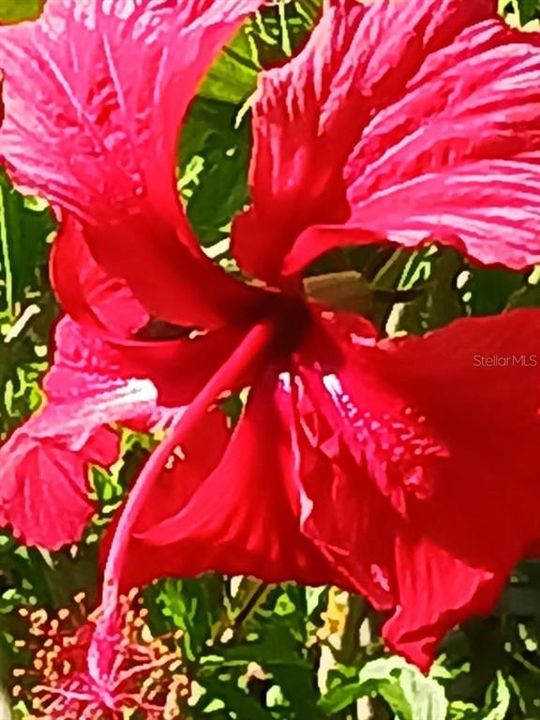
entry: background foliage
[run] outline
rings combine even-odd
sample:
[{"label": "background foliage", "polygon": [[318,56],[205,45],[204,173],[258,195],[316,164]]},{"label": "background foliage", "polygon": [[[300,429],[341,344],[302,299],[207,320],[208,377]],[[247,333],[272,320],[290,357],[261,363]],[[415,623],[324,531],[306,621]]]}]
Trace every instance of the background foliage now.
[{"label": "background foliage", "polygon": [[[472,620],[449,636],[429,677],[384,651],[378,635],[381,620],[362,599],[331,588],[305,588],[294,585],[266,586],[248,577],[228,579],[215,575],[185,581],[165,580],[145,590],[145,601],[155,631],[182,630],[181,644],[186,673],[193,683],[191,697],[183,702],[183,717],[198,720],[361,720],[365,718],[413,720],[494,720],[540,718],[540,569],[532,562],[517,568],[498,609],[490,618]],[[217,261],[231,268],[227,252],[230,218],[249,199],[246,179],[250,148],[249,101],[261,69],[289,57],[305,37],[317,14],[319,0],[279,0],[247,24],[217,61],[200,88],[182,133],[179,190],[203,245]],[[472,268],[454,252],[434,247],[414,253],[372,247],[333,255],[313,271],[361,269],[370,291],[366,310],[386,332],[424,332],[458,317],[497,313],[513,307],[540,304],[540,269],[525,274]],[[49,331],[58,311],[48,283],[46,261],[56,227],[47,206],[38,199],[21,197],[3,176],[0,180],[0,392],[4,400],[0,408],[0,440],[42,402],[38,382],[47,365]],[[109,474],[95,469],[91,479],[102,508],[81,544],[56,553],[22,547],[8,534],[0,535],[0,679],[6,688],[13,685],[12,669],[27,664],[27,629],[18,612],[21,608],[44,608],[50,611],[73,606],[73,596],[83,589],[92,603],[95,595],[97,541],[121,499],[124,488],[149,449],[148,438],[125,433],[123,459]],[[539,28],[537,0],[501,2],[500,9],[510,23]],[[39,13],[40,0],[0,0],[1,22],[14,22]],[[13,704],[14,717],[28,717],[23,691]],[[9,717],[9,710],[0,708],[0,718]]]}]

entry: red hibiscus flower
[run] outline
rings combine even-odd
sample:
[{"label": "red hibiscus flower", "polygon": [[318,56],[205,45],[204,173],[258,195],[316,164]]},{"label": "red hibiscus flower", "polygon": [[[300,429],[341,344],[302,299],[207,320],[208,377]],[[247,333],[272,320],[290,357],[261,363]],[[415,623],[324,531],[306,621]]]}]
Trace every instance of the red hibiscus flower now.
[{"label": "red hibiscus flower", "polygon": [[[174,194],[174,148],[177,129],[196,80],[238,17],[257,3],[220,2],[90,3],[84,9],[51,0],[39,23],[0,32],[0,63],[5,69],[6,118],[0,137],[0,151],[16,182],[41,193],[61,208],[61,226],[51,266],[56,290],[70,317],[60,327],[57,365],[51,372],[46,409],[11,438],[3,452],[9,464],[2,488],[3,515],[27,541],[55,545],[78,536],[89,511],[82,493],[86,463],[108,461],[108,423],[153,414],[157,405],[186,408],[172,415],[170,432],[142,470],[114,527],[104,570],[103,613],[88,657],[94,657],[115,615],[119,592],[166,575],[194,575],[207,570],[316,584],[331,582],[366,595],[376,607],[391,613],[383,634],[390,645],[424,668],[430,664],[438,639],[463,617],[490,609],[514,564],[538,538],[536,445],[540,437],[539,311],[518,311],[494,318],[466,319],[421,338],[379,339],[368,320],[324,306],[304,292],[303,271],[322,252],[339,245],[380,241],[414,246],[433,239],[456,246],[480,262],[520,267],[540,261],[539,75],[540,51],[536,38],[511,31],[497,17],[491,0],[378,0],[368,5],[342,0],[330,3],[305,49],[287,66],[263,74],[253,109],[252,206],[233,223],[233,253],[243,271],[260,282],[241,283],[223,273],[201,253]],[[58,533],[53,509],[34,507],[32,486],[61,488],[75,483],[79,494],[76,521]],[[232,432],[213,408],[225,392],[251,387],[243,415]],[[177,338],[151,340],[159,320],[176,327]],[[89,664],[89,675],[103,689],[110,671]],[[19,77],[29,58],[35,58],[35,77]],[[483,361],[487,356],[511,359],[494,367]],[[41,512],[39,538],[29,523]]]}]

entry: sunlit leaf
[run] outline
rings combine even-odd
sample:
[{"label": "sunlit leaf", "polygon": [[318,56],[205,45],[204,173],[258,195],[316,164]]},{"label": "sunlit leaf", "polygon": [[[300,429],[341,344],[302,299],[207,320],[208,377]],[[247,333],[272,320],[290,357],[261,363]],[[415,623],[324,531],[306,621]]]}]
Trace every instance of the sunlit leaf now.
[{"label": "sunlit leaf", "polygon": [[425,676],[416,668],[397,657],[379,659],[369,662],[361,669],[356,682],[332,689],[321,700],[320,707],[328,714],[335,713],[347,707],[362,697],[379,695],[384,698],[402,720],[445,720],[448,706],[443,687],[433,679]]}]

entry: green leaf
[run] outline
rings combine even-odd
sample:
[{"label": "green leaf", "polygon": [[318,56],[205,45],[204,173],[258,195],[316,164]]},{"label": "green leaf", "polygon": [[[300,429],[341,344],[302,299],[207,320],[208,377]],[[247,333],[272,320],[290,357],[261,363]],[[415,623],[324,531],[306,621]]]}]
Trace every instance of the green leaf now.
[{"label": "green leaf", "polygon": [[279,63],[291,56],[302,43],[313,25],[321,6],[321,0],[279,0],[271,6],[265,8],[246,23],[210,69],[199,91],[201,96],[209,99],[236,104],[243,104],[256,89],[258,74],[262,69]]},{"label": "green leaf", "polygon": [[320,703],[320,708],[329,715],[344,709],[362,697],[379,695],[388,703],[401,720],[445,720],[448,706],[443,688],[433,679],[425,676],[415,667],[398,657],[376,659],[368,663],[362,668],[355,683],[334,688],[323,697]]},{"label": "green leaf", "polygon": [[540,6],[537,0],[517,0],[516,4],[517,6],[520,21],[521,25],[524,25],[539,16],[538,15]]},{"label": "green leaf", "polygon": [[45,0],[0,0],[0,23],[14,23],[37,18],[42,11]]},{"label": "green leaf", "polygon": [[460,700],[453,701],[449,707],[449,718],[452,720],[506,720],[510,709],[511,699],[511,694],[502,672],[498,671],[495,680],[490,686],[487,693],[485,707],[481,709],[470,703],[466,703]]},{"label": "green leaf", "polygon": [[452,249],[432,246],[411,254],[404,252],[404,256],[409,258],[397,286],[398,290],[409,292],[415,290],[418,295],[407,301],[395,302],[386,320],[385,330],[391,335],[404,331],[410,333],[421,334],[427,331],[442,327],[463,314],[463,306],[456,290],[456,279],[462,267],[463,261],[460,255]]},{"label": "green leaf", "polygon": [[210,246],[227,237],[231,218],[248,201],[247,174],[249,155],[249,127],[246,121],[236,128],[237,105],[200,98],[193,104],[182,133],[180,145],[180,190],[186,204],[188,216],[203,246]]},{"label": "green leaf", "polygon": [[470,267],[469,278],[462,290],[464,300],[471,314],[475,316],[480,315],[495,315],[511,305],[513,299],[523,287],[525,278],[523,273],[509,271],[490,268],[480,268]]},{"label": "green leaf", "polygon": [[507,296],[505,308],[506,310],[522,307],[532,307],[540,305],[540,267],[536,267],[528,276],[525,283],[518,287],[511,295]]},{"label": "green leaf", "polygon": [[198,658],[212,635],[212,629],[222,611],[223,595],[223,579],[217,574],[207,574],[203,578],[179,580],[166,579],[148,588],[146,593],[147,605],[150,609],[152,623],[161,632],[171,628],[184,630],[183,643],[183,651],[188,660],[193,661]]},{"label": "green leaf", "polygon": [[[532,21],[538,18],[540,14],[540,4],[539,0],[499,0],[499,12],[506,20],[511,25],[517,27],[523,27]],[[538,29],[534,27],[524,29]]]},{"label": "green leaf", "polygon": [[494,683],[490,688],[488,692],[488,702],[490,705],[495,704],[487,715],[485,715],[485,720],[505,720],[510,707],[511,697],[510,691],[501,672],[498,670],[496,679]]},{"label": "green leaf", "polygon": [[249,26],[244,26],[231,43],[221,54],[209,71],[199,91],[200,96],[208,99],[235,104],[242,104],[255,90],[258,74],[261,69],[257,59],[256,49],[249,31]]},{"label": "green leaf", "polygon": [[253,697],[245,691],[233,684],[232,679],[224,677],[222,682],[214,678],[209,682],[205,684],[209,699],[212,698],[212,704],[209,702],[203,717],[215,717],[215,715],[209,711],[213,704],[216,705],[216,700],[221,702],[226,710],[227,715],[219,715],[219,717],[233,718],[234,717],[244,720],[272,720],[272,716],[269,711],[265,709],[257,698]]},{"label": "green leaf", "polygon": [[333,715],[354,704],[360,698],[364,697],[369,694],[364,684],[356,682],[333,688],[322,697],[319,703],[319,707],[326,715]]},{"label": "green leaf", "polygon": [[39,267],[45,264],[48,250],[47,239],[56,226],[47,205],[30,198],[26,198],[15,190],[3,173],[0,177],[0,276],[2,307],[12,319],[15,313],[15,303],[25,300],[25,292],[29,286],[35,285]]}]

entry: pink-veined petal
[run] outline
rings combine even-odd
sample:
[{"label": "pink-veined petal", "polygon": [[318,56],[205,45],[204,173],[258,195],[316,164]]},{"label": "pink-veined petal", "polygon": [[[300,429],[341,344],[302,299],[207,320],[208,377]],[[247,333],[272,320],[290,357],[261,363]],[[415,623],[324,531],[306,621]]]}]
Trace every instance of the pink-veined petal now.
[{"label": "pink-veined petal", "polygon": [[17,183],[94,223],[113,218],[120,212],[134,212],[146,198],[175,215],[178,207],[174,181],[178,127],[203,73],[240,22],[259,4],[253,0],[162,1],[50,0],[38,21],[0,29],[0,64],[5,74],[4,88],[5,116],[0,136],[0,152]]},{"label": "pink-veined petal", "polygon": [[79,540],[84,529],[95,509],[88,496],[89,486],[86,479],[92,464],[108,467],[118,458],[118,437],[110,429],[100,428],[73,445],[62,437],[54,435],[62,428],[54,424],[57,418],[51,418],[45,410],[39,419],[51,423],[46,437],[34,434],[35,427],[31,421],[13,434],[0,450],[2,465],[0,484],[0,526],[9,525],[17,536],[27,545],[39,545],[55,550],[63,545]]},{"label": "pink-veined petal", "polygon": [[237,344],[238,338],[234,331],[218,331],[194,340],[116,343],[89,327],[64,319],[57,326],[55,362],[43,382],[46,398],[44,406],[9,438],[0,449],[0,524],[9,524],[26,543],[55,548],[78,539],[95,507],[88,497],[88,470],[91,463],[107,466],[116,460],[118,452],[118,438],[109,425],[120,422],[133,425],[138,429],[166,426],[183,402],[189,402],[223,359]]},{"label": "pink-veined petal", "polygon": [[287,271],[293,271],[330,247],[385,239],[411,247],[432,240],[452,244],[482,263],[520,268],[537,262],[540,256],[537,242],[540,212],[540,128],[537,121],[540,101],[536,78],[540,70],[540,45],[537,38],[511,31],[498,21],[479,24],[463,32],[451,46],[430,56],[408,86],[406,95],[379,112],[368,125],[346,167],[345,178],[351,215],[343,227],[313,227],[301,236],[286,262]]},{"label": "pink-veined petal", "polygon": [[[253,205],[247,213],[237,219],[234,231],[234,252],[241,266],[250,274],[276,280],[284,257],[302,231],[313,225],[345,222],[350,212],[343,172],[348,158],[374,116],[402,98],[415,77],[434,54],[451,45],[457,36],[472,24],[481,23],[495,16],[495,2],[487,0],[472,3],[465,0],[379,0],[365,5],[349,0],[338,0],[327,5],[320,22],[303,51],[284,67],[263,74],[254,109],[254,149],[251,167]],[[301,261],[296,259],[295,270]]]},{"label": "pink-veined petal", "polygon": [[50,0],[38,21],[0,29],[0,66],[4,72],[5,119],[0,134],[0,154],[14,181],[69,211],[88,227],[86,237],[92,253],[109,276],[124,279],[149,313],[168,321],[209,328],[242,310],[254,292],[224,275],[204,257],[191,233],[177,197],[175,174],[176,143],[179,125],[203,72],[243,18],[260,4],[255,0],[231,1],[150,2]]},{"label": "pink-veined petal", "polygon": [[1,463],[0,482],[0,524],[12,526],[15,534],[27,544],[36,544],[55,549],[66,543],[78,540],[95,508],[88,495],[89,489],[88,476],[90,463],[108,466],[117,459],[119,448],[118,436],[107,426],[112,422],[141,417],[151,417],[156,410],[157,391],[149,380],[132,378],[123,380],[114,375],[114,367],[108,367],[105,358],[101,365],[93,353],[96,347],[88,335],[82,336],[70,322],[64,320],[58,326],[56,335],[57,345],[55,363],[44,380],[47,399],[43,407],[23,425],[14,432],[0,450]]}]

